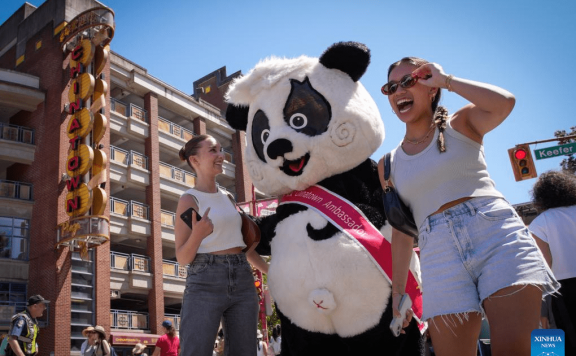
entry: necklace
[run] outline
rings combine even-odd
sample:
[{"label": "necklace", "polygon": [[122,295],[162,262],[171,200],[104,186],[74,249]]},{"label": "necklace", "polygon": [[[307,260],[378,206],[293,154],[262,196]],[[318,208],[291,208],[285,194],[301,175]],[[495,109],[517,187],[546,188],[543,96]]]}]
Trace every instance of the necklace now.
[{"label": "necklace", "polygon": [[417,145],[423,142],[429,137],[430,133],[434,130],[435,126],[436,125],[432,124],[429,130],[425,136],[421,139],[419,140],[413,141],[409,139],[405,136],[403,142],[406,142],[415,145]]}]

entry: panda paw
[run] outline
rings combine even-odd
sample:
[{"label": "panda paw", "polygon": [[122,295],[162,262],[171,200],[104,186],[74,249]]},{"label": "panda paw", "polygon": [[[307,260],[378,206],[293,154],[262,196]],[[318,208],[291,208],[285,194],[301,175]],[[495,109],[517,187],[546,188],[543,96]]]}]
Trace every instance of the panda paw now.
[{"label": "panda paw", "polygon": [[317,289],[313,291],[309,294],[308,300],[311,305],[319,312],[323,314],[329,314],[336,309],[336,303],[333,295],[329,290],[321,288],[323,289]]}]

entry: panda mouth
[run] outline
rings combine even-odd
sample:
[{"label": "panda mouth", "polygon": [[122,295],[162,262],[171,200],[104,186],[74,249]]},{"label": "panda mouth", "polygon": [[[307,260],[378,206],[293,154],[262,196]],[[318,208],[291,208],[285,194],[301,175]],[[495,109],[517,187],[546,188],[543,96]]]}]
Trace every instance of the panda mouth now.
[{"label": "panda mouth", "polygon": [[308,152],[306,155],[302,157],[295,160],[285,160],[283,165],[281,169],[284,173],[290,176],[298,176],[302,174],[304,168],[307,164],[310,158],[310,156]]}]

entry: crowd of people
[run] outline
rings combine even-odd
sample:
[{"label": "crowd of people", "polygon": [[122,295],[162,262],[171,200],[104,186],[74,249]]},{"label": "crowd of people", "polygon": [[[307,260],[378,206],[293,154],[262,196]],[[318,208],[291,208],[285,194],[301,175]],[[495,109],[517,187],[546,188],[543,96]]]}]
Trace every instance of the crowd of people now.
[{"label": "crowd of people", "polygon": [[[556,324],[567,333],[567,350],[574,350],[574,326],[576,319],[576,266],[571,259],[576,249],[576,180],[573,175],[553,171],[542,175],[534,187],[534,204],[541,213],[527,229],[520,217],[497,189],[487,170],[483,145],[484,137],[507,118],[515,104],[515,96],[502,88],[446,74],[440,65],[418,58],[406,57],[389,66],[387,82],[381,89],[395,114],[406,126],[405,136],[391,154],[391,180],[402,200],[410,207],[419,230],[418,238],[423,286],[423,319],[429,323],[429,332],[436,355],[475,355],[483,316],[489,320],[492,354],[497,355],[528,355],[530,351],[530,333],[540,326],[541,299],[552,293],[552,310]],[[151,356],[200,355],[221,355],[227,347],[237,356],[279,355],[281,348],[280,329],[274,326],[269,344],[263,341],[263,335],[257,328],[258,297],[254,285],[251,265],[267,274],[268,265],[255,251],[243,252],[245,245],[241,231],[241,220],[233,200],[216,182],[216,176],[223,172],[224,157],[220,143],[211,135],[199,135],[187,142],[180,152],[180,158],[188,163],[196,174],[196,184],[179,199],[176,217],[191,211],[191,220],[177,219],[175,229],[176,257],[180,265],[189,265],[181,313],[180,338],[176,336],[174,326],[167,319],[160,327],[162,333]],[[8,343],[16,355],[31,355],[37,353],[35,317],[41,316],[47,302],[40,296],[33,296],[28,302],[27,310],[13,321]],[[393,312],[399,316],[398,305],[404,292],[415,239],[393,228],[392,237],[393,280],[392,285]],[[82,356],[111,355],[111,349],[102,326],[93,326],[82,331],[86,339],[81,351]],[[443,88],[460,96],[469,103],[451,114],[439,104]],[[144,345],[138,344],[132,354],[147,356]],[[382,159],[378,164],[381,177],[385,167]],[[25,334],[28,339],[24,342],[16,337]],[[413,316],[409,311],[404,326]]]}]

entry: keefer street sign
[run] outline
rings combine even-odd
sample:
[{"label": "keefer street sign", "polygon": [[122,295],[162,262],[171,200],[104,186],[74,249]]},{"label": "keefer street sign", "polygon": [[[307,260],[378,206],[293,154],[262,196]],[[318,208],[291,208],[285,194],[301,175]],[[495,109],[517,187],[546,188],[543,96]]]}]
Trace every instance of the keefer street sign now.
[{"label": "keefer street sign", "polygon": [[576,142],[568,144],[541,149],[534,150],[535,156],[537,160],[548,158],[561,156],[565,155],[576,154]]}]

